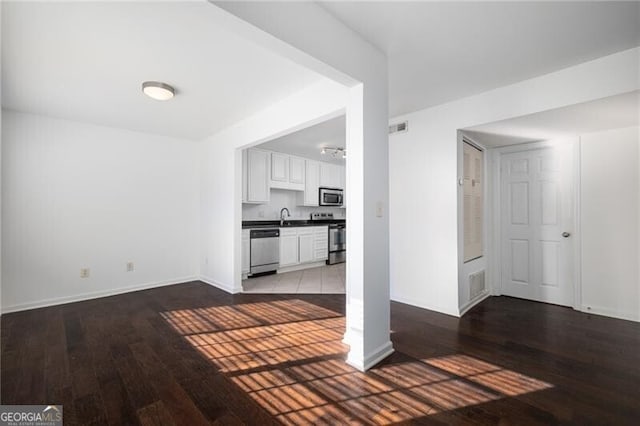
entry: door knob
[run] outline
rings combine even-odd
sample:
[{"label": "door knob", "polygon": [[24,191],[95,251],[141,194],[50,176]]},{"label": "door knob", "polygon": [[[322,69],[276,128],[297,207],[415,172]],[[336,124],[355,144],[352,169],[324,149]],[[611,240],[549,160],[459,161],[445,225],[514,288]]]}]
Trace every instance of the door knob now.
[{"label": "door knob", "polygon": [[565,231],[565,232],[562,233],[562,237],[567,238],[571,235],[570,233]]}]

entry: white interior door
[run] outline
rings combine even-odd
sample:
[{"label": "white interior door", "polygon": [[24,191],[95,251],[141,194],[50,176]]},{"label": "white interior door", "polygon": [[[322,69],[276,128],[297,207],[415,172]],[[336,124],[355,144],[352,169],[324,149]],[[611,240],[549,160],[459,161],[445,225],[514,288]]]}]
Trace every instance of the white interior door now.
[{"label": "white interior door", "polygon": [[574,253],[571,233],[574,226],[573,167],[572,144],[561,144],[556,147],[550,147],[505,154],[501,155],[501,232],[502,294],[527,299],[567,306],[572,306],[574,297],[573,266]]}]

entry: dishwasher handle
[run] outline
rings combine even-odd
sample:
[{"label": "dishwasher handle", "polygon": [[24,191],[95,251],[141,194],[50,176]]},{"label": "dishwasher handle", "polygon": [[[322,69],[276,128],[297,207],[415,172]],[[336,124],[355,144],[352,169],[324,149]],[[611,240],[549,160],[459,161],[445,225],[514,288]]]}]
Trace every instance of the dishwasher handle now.
[{"label": "dishwasher handle", "polygon": [[265,229],[263,230],[251,230],[250,233],[250,238],[252,239],[265,238],[272,238],[279,237],[279,229]]}]

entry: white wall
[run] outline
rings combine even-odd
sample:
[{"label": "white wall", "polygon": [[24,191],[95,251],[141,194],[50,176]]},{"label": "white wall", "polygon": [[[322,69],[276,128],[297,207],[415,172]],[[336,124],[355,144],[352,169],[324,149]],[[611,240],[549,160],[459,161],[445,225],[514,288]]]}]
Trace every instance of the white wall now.
[{"label": "white wall", "polygon": [[[0,107],[0,241],[2,241],[2,198],[1,194],[2,182],[2,141],[2,110]],[[2,246],[0,243],[0,316],[3,312],[2,295]],[[2,7],[0,7],[0,46],[2,45],[1,38]],[[0,101],[2,98],[2,84],[0,84]],[[2,81],[2,75],[0,70],[0,82]],[[1,71],[1,61],[0,59],[0,69]]]},{"label": "white wall", "polygon": [[298,195],[299,191],[295,191],[279,189],[271,189],[269,203],[263,204],[250,204],[246,203],[242,205],[242,220],[280,220],[280,210],[285,207],[289,209],[291,220],[309,220],[312,212],[320,212],[333,213],[335,219],[345,219],[346,209],[340,208],[323,206],[313,207],[298,206]]},{"label": "white wall", "polygon": [[[2,272],[3,312],[99,296],[144,287],[195,279],[198,274],[199,183],[198,144],[194,142],[3,110],[2,119],[2,213],[3,217]],[[81,279],[79,275],[80,268],[90,268],[90,278]],[[126,272],[127,261],[135,262],[135,272]]]},{"label": "white wall", "polygon": [[625,319],[640,321],[640,277],[639,273],[640,243],[640,147],[639,128],[632,127],[582,135],[580,139],[581,185],[581,212],[580,216],[582,252],[582,310]]},{"label": "white wall", "polygon": [[529,114],[637,90],[640,85],[638,77],[640,49],[636,48],[605,57],[563,70],[446,104],[394,118],[391,122],[409,120],[408,133],[396,133],[390,137],[390,202],[391,294],[393,299],[456,316],[466,301],[459,294],[459,280],[468,278],[462,274],[462,247],[458,247],[458,236],[462,228],[462,207],[458,203],[457,177],[461,172],[462,159],[458,157],[457,130],[481,124]]}]

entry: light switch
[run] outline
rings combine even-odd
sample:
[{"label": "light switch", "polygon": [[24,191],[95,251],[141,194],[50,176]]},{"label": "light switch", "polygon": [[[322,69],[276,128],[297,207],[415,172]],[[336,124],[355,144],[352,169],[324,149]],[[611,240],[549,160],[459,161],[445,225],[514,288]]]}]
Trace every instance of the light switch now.
[{"label": "light switch", "polygon": [[381,202],[377,202],[376,207],[376,217],[382,217],[383,215],[383,203]]}]

